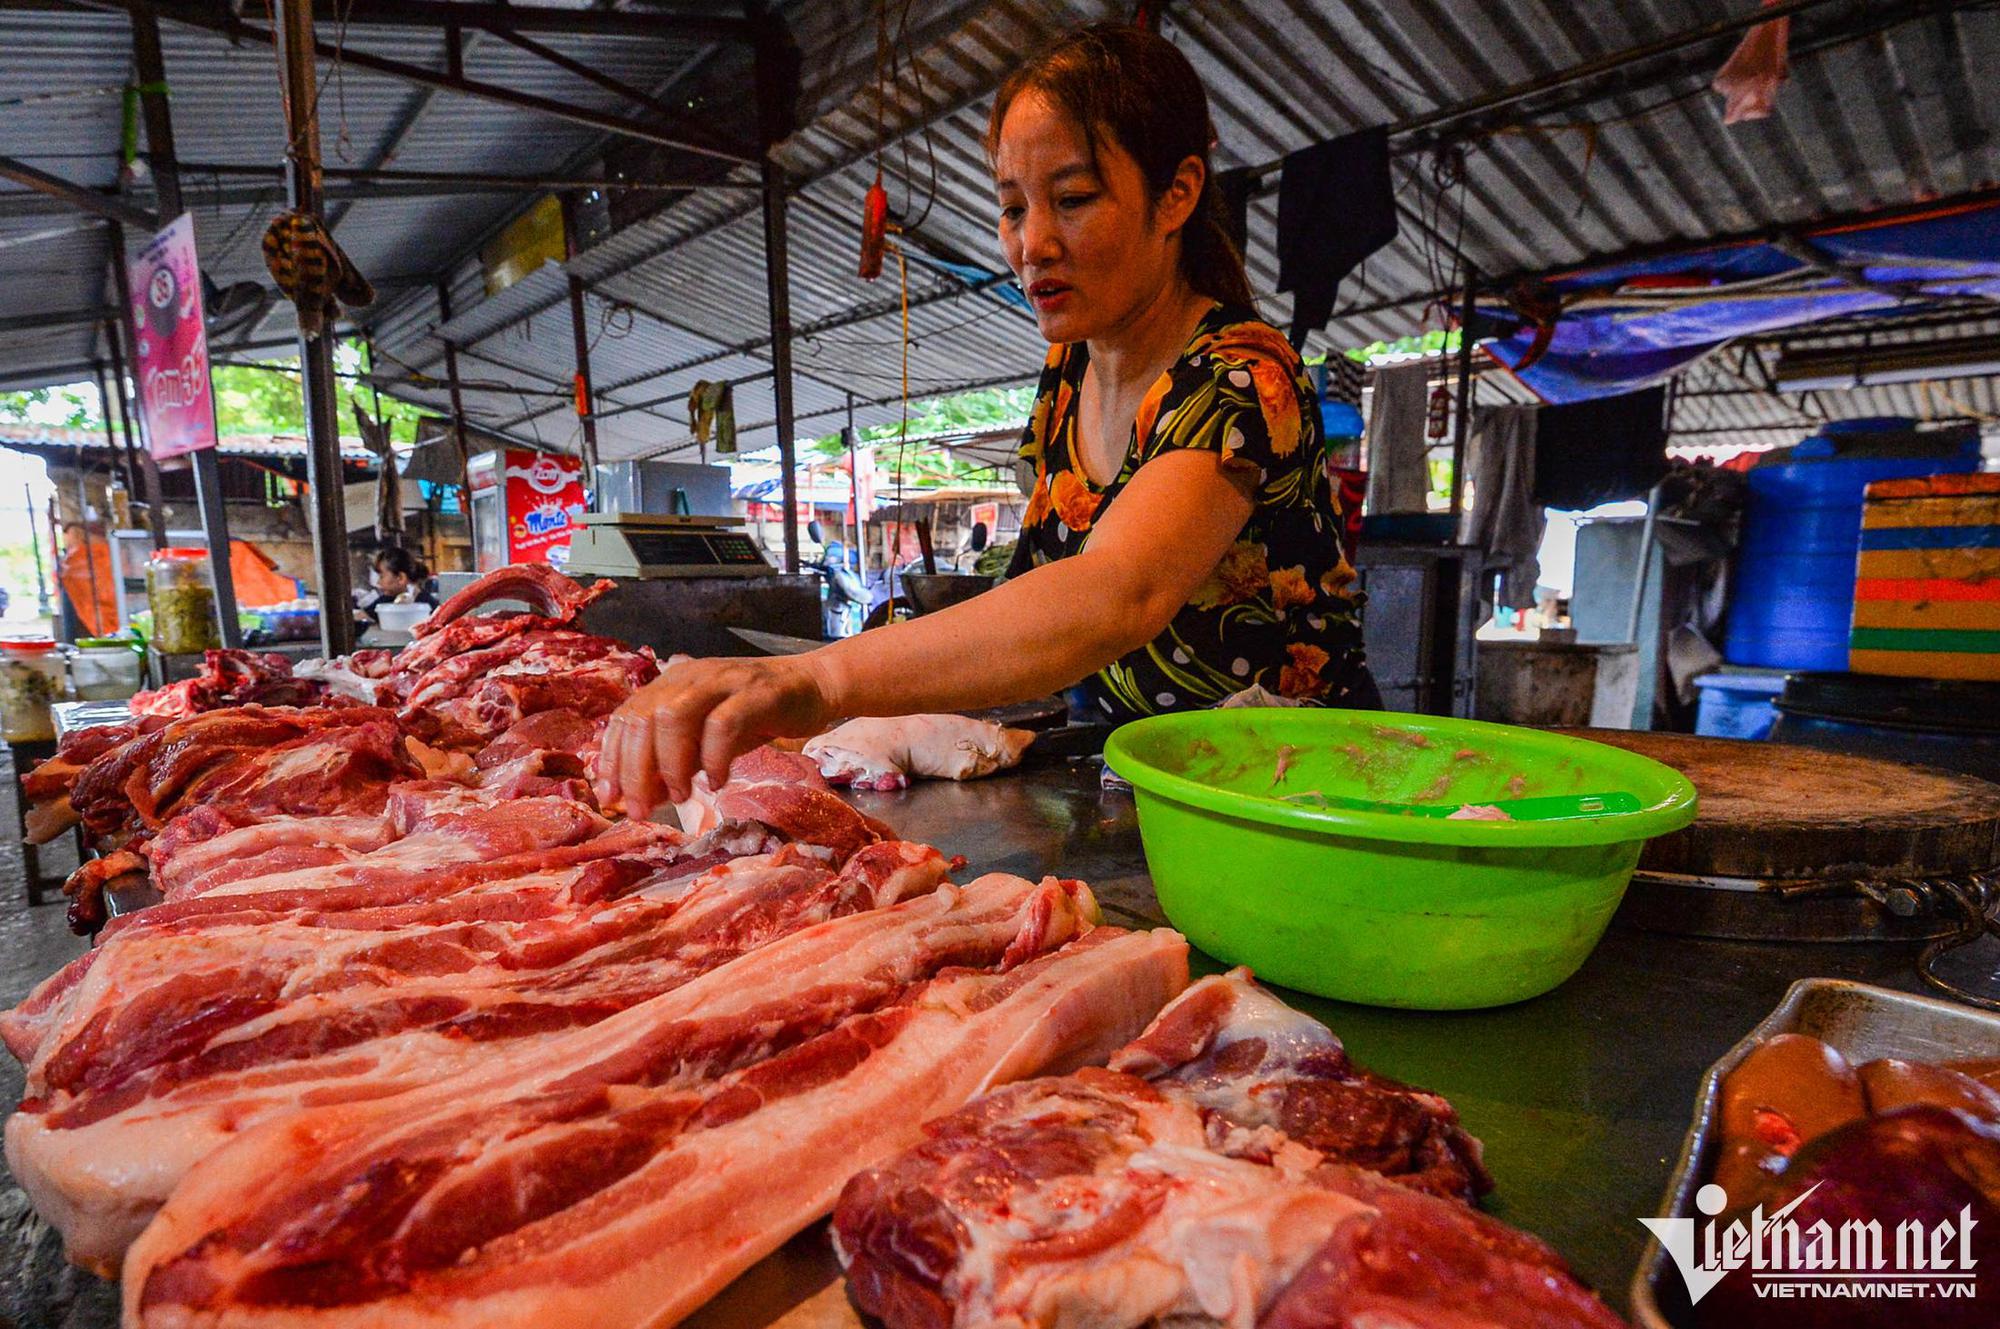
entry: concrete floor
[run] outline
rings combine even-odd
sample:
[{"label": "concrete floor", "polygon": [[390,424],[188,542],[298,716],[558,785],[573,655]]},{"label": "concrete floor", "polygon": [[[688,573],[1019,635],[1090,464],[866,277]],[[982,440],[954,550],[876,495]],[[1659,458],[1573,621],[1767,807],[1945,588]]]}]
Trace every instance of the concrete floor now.
[{"label": "concrete floor", "polygon": [[[56,1234],[33,1213],[23,1192],[0,1163],[0,1329],[94,1329],[117,1324],[117,1287],[66,1264]],[[67,931],[61,897],[31,909],[26,904],[22,843],[9,798],[0,798],[0,911],[0,1008],[12,1006],[43,978],[85,950],[87,944]],[[10,1106],[19,1100],[23,1086],[22,1068],[10,1057],[0,1053],[0,1102]],[[43,873],[64,872],[75,865],[67,840],[43,856]],[[0,781],[11,783],[14,775],[4,747],[0,747]]]}]

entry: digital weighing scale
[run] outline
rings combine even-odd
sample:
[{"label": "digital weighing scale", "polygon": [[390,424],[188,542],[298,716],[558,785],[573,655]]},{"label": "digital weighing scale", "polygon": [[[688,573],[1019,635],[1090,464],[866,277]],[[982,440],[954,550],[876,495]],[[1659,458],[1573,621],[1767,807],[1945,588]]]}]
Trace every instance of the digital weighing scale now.
[{"label": "digital weighing scale", "polygon": [[579,513],[564,567],[569,574],[637,578],[768,577],[774,570],[755,541],[740,529],[742,518],[636,513]]}]

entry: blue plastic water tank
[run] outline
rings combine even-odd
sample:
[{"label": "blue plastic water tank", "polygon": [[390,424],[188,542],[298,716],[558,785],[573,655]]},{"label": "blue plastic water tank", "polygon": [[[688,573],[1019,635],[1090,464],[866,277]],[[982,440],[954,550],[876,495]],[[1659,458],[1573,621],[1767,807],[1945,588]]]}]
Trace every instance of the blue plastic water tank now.
[{"label": "blue plastic water tank", "polygon": [[1916,422],[1898,418],[1872,418],[1835,422],[1791,450],[1785,461],[1757,466],[1748,473],[1749,494],[1725,648],[1726,659],[1733,664],[1789,669],[1846,670],[1865,486],[1876,480],[1975,471],[1980,463],[1977,434],[1924,448],[1919,438],[1902,455],[1851,455],[1849,449],[1864,446],[1867,436],[1913,431]]}]

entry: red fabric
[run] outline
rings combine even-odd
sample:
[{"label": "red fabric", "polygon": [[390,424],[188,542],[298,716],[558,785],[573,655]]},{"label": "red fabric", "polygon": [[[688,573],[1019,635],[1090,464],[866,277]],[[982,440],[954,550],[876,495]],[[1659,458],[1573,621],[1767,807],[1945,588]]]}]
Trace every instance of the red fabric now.
[{"label": "red fabric", "polygon": [[[1712,88],[1725,98],[1724,124],[1769,117],[1773,110],[1779,90],[1788,77],[1789,17],[1757,25],[1748,32],[1713,80]],[[1767,8],[1775,0],[1761,0]]]}]

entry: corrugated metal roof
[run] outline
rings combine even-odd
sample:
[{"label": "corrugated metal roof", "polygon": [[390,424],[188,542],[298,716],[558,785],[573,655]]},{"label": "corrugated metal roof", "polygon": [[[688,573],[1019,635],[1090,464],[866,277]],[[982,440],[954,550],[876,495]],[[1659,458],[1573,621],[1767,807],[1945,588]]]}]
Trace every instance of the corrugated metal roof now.
[{"label": "corrugated metal roof", "polygon": [[[0,446],[34,452],[53,453],[79,449],[94,450],[111,448],[101,429],[11,424],[0,424]],[[256,459],[303,459],[307,454],[307,442],[303,435],[229,435],[218,440],[217,451],[222,455]],[[377,458],[358,438],[342,437],[341,442],[342,457],[346,462],[373,467]],[[399,455],[409,450],[398,447]]]},{"label": "corrugated metal roof", "polygon": [[[1454,133],[1465,152],[1464,187],[1440,192],[1433,156],[1413,150],[1398,158],[1404,233],[1343,284],[1341,309],[1308,349],[1355,346],[1416,331],[1450,264],[1418,222],[1438,213],[1482,273],[1546,271],[1633,249],[1963,193],[1993,185],[2000,88],[1986,72],[2000,52],[2000,11],[1911,0],[1830,0],[1793,20],[1794,74],[1771,119],[1724,128],[1706,82],[1735,39],[1714,39],[1579,89],[1554,91]],[[801,435],[827,433],[844,421],[850,391],[862,425],[896,418],[902,382],[902,316],[892,276],[870,287],[853,278],[857,216],[882,134],[891,200],[921,214],[910,249],[996,273],[990,184],[979,141],[993,87],[1034,43],[1072,23],[1124,14],[1120,0],[911,0],[901,77],[877,105],[874,0],[800,0],[782,7],[804,54],[804,124],[778,155],[801,189],[791,208],[792,300]],[[1507,5],[1441,5],[1432,0],[1261,0],[1254,4],[1166,6],[1166,29],[1206,79],[1218,128],[1218,166],[1255,165],[1347,129],[1403,120],[1716,20],[1712,0],[1519,0]],[[568,266],[585,280],[599,411],[668,399],[599,420],[600,447],[608,459],[691,446],[681,397],[696,379],[734,378],[746,449],[771,441],[763,242],[756,195],[739,189],[696,192],[599,243]],[[552,268],[487,301],[474,257],[478,242],[525,199],[469,195],[357,202],[344,210],[339,235],[384,294],[367,316],[381,351],[424,375],[442,373],[434,278],[450,280],[468,409],[476,423],[550,446],[575,447],[581,429],[565,396],[574,364],[564,272]],[[453,171],[557,171],[584,158],[597,136],[573,125],[352,71],[328,83],[321,110],[330,161]],[[1683,382],[1676,427],[1702,439],[1772,440],[1827,416],[1878,413],[2000,415],[1992,379],[1774,397],[1738,347],[1703,362]],[[169,26],[167,56],[184,158],[273,163],[281,144],[272,52]],[[909,387],[917,395],[1033,375],[1044,349],[1031,321],[992,292],[913,261]],[[123,19],[0,11],[0,96],[121,85],[130,62]],[[102,299],[101,227],[10,245],[52,217],[20,214],[12,193],[0,192],[0,317],[93,309]],[[115,180],[118,98],[81,95],[50,110],[0,106],[6,150],[93,185]],[[256,239],[277,198],[202,207],[204,185],[190,180],[205,252],[218,281],[261,277]],[[658,86],[709,50],[691,41],[537,37],[639,86]],[[618,99],[494,38],[469,43],[467,74],[606,110]],[[0,330],[0,385],[90,359],[91,329],[75,325],[36,336]],[[741,51],[712,53],[684,89],[706,114],[742,124],[749,112]],[[1249,267],[1267,317],[1289,317],[1276,285],[1274,194],[1252,203]],[[354,47],[442,67],[437,32],[353,28]],[[416,381],[393,391],[442,409],[442,388]],[[283,311],[264,321],[266,339],[290,327]],[[1481,395],[1518,395],[1493,377]]]}]

